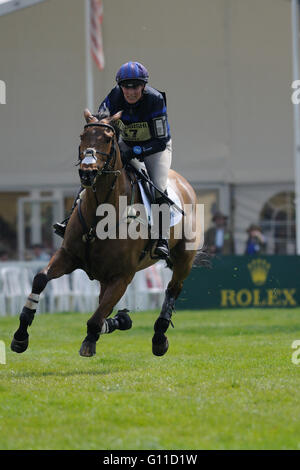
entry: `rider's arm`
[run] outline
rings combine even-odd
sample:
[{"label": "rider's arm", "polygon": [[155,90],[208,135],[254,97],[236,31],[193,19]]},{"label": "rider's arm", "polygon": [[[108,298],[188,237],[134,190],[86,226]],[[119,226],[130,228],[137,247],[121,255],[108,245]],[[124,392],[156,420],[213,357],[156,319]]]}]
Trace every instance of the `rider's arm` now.
[{"label": "rider's arm", "polygon": [[128,148],[128,149],[122,152],[122,159],[123,163],[127,163],[129,161],[134,158],[138,158],[141,161],[143,161],[145,157],[157,153],[164,151],[166,147],[166,142],[154,140],[147,142],[147,144],[142,146],[136,145],[132,148]]},{"label": "rider's arm", "polygon": [[147,156],[161,152],[165,150],[167,143],[170,139],[170,134],[167,116],[167,111],[165,101],[162,95],[160,94],[155,96],[152,100],[151,112],[147,118],[147,119],[151,134],[151,139],[144,143],[141,147],[140,160]]},{"label": "rider's arm", "polygon": [[147,156],[164,151],[166,148],[166,141],[160,141],[155,139],[148,142],[143,146],[142,147],[141,158],[147,157]]}]

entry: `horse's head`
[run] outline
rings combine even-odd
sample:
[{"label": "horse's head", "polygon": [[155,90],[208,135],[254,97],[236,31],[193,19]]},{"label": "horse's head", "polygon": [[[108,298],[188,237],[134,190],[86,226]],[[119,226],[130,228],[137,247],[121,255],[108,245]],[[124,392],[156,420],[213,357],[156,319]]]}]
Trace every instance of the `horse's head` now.
[{"label": "horse's head", "polygon": [[104,118],[99,120],[86,109],[84,114],[87,124],[85,125],[84,130],[80,137],[81,141],[79,148],[79,171],[82,187],[90,187],[94,185],[97,177],[101,175],[118,174],[122,166],[121,162],[119,149],[117,144],[116,129],[114,125],[117,120],[121,118],[122,110],[113,116]]}]

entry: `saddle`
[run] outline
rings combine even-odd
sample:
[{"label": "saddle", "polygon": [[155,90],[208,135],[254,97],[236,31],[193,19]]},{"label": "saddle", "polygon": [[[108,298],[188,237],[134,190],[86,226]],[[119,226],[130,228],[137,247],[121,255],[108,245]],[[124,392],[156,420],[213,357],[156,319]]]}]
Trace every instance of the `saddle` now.
[{"label": "saddle", "polygon": [[[156,195],[156,191],[154,186],[151,181],[146,169],[138,170],[132,165],[129,163],[126,168],[127,173],[132,184],[135,182],[137,183],[141,194],[141,198],[146,210],[148,217],[149,227],[151,224],[151,204],[157,203]],[[162,194],[161,199],[165,199],[165,203],[170,206],[170,227],[176,225],[180,220],[184,214],[184,212],[182,209],[182,205],[180,200],[173,188],[168,184],[167,188],[164,194]]]}]

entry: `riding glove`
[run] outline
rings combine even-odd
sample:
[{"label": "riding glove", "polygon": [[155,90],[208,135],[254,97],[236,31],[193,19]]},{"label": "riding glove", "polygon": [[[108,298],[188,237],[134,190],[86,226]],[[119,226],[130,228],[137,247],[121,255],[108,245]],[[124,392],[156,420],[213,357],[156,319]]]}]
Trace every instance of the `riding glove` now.
[{"label": "riding glove", "polygon": [[127,149],[123,151],[122,152],[122,161],[124,165],[128,163],[131,159],[136,158],[140,161],[143,161],[143,158],[144,148],[139,146],[135,146],[132,148]]}]

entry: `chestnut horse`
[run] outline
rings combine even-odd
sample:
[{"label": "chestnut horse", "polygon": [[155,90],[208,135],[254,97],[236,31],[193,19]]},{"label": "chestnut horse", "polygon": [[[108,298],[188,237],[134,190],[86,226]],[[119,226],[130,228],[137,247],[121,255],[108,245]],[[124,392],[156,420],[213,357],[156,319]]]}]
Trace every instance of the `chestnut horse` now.
[{"label": "chestnut horse", "polygon": [[[87,123],[81,136],[79,151],[81,181],[85,183],[85,190],[68,223],[61,248],[54,254],[48,265],[34,277],[31,292],[20,316],[20,325],[13,338],[11,345],[13,351],[20,353],[27,349],[29,336],[27,330],[33,320],[40,294],[50,280],[70,273],[79,268],[84,270],[90,278],[98,280],[101,286],[98,307],[87,323],[87,335],[82,344],[79,352],[81,356],[93,356],[96,352],[96,343],[102,333],[110,333],[116,329],[129,329],[132,323],[126,309],[117,313],[114,318],[108,318],[138,270],[142,270],[156,262],[148,249],[149,240],[143,238],[133,239],[129,238],[101,239],[94,237],[93,243],[90,234],[84,228],[95,227],[96,209],[105,203],[112,204],[118,213],[120,195],[126,196],[129,205],[133,198],[133,184],[122,163],[117,140],[116,122],[121,116],[121,112],[113,116],[99,120],[86,109],[84,113]],[[186,180],[171,169],[169,175],[169,183],[178,195],[182,205],[190,204],[193,209],[182,217],[180,223],[184,229],[185,224],[192,224],[194,236],[189,239],[183,234],[181,238],[174,237],[174,226],[170,231],[169,245],[173,274],[166,290],[161,312],[155,323],[152,344],[153,354],[160,356],[166,353],[169,344],[165,334],[170,324],[175,302],[183,287],[183,282],[189,275],[197,249],[188,249],[188,242],[198,246],[200,238],[200,230],[196,226],[195,208],[197,203],[195,192]],[[140,191],[136,190],[134,194],[134,203],[141,203]],[[90,154],[94,157],[86,159]]]}]

